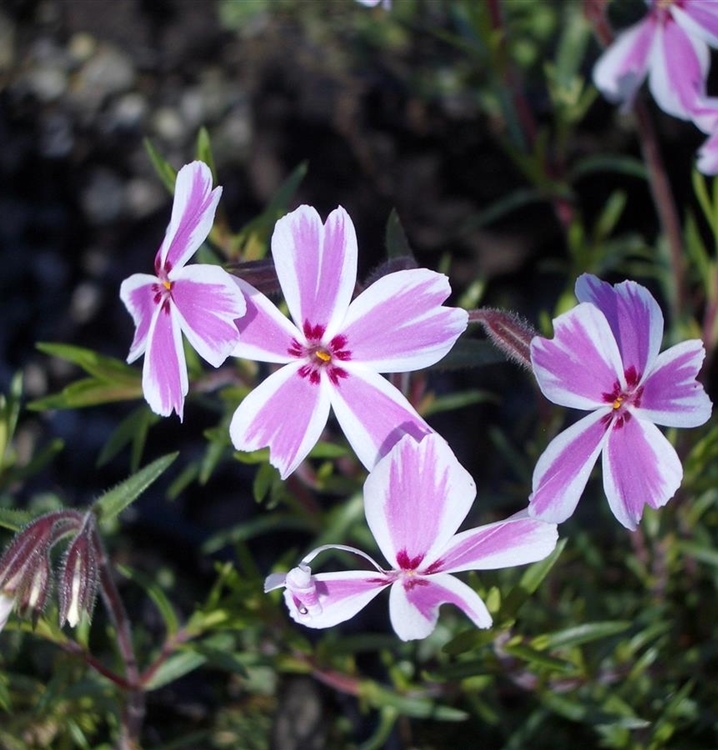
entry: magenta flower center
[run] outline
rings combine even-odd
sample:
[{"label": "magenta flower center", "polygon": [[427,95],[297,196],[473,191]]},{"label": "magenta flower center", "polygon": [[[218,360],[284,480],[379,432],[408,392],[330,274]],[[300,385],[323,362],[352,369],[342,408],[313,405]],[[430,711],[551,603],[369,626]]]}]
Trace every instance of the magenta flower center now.
[{"label": "magenta flower center", "polygon": [[624,372],[626,383],[625,389],[618,381],[614,381],[613,390],[602,394],[604,402],[611,404],[612,412],[602,419],[606,423],[612,423],[616,428],[620,428],[631,419],[632,415],[629,407],[640,408],[643,392],[643,386],[639,385],[642,377],[632,365]]},{"label": "magenta flower center", "polygon": [[340,379],[348,377],[348,372],[337,364],[351,359],[351,352],[347,347],[347,337],[339,333],[327,342],[324,341],[325,327],[321,325],[312,325],[306,320],[303,326],[303,331],[306,341],[305,345],[296,339],[292,339],[291,345],[288,350],[289,354],[299,359],[304,359],[305,363],[299,370],[300,377],[307,378],[311,384],[319,384],[322,372],[326,373],[332,383],[338,386]]},{"label": "magenta flower center", "polygon": [[152,284],[151,289],[153,293],[153,301],[155,305],[161,305],[162,309],[165,314],[169,314],[169,304],[172,297],[171,291],[174,283],[169,280],[169,273],[173,267],[169,261],[165,261],[164,266],[160,265],[159,254],[155,260],[155,269],[158,279],[158,283]]}]

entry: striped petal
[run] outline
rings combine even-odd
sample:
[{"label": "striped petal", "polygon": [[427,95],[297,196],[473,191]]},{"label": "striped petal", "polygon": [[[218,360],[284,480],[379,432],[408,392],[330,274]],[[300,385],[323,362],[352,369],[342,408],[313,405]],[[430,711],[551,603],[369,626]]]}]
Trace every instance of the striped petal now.
[{"label": "striped petal", "polygon": [[589,302],[597,306],[607,319],[620,353],[624,372],[633,367],[639,378],[651,368],[660,350],[664,327],[664,319],[660,308],[655,299],[646,288],[632,281],[625,281],[614,286],[601,280],[591,274],[583,274],[576,282],[576,295],[580,302]]},{"label": "striped petal", "polygon": [[605,316],[595,305],[583,302],[554,320],[554,338],[550,340],[536,336],[531,343],[531,356],[534,374],[543,393],[550,401],[563,406],[582,409],[602,408],[606,403],[605,394],[613,391],[617,383],[625,387],[624,371],[617,344]]},{"label": "striped petal", "polygon": [[537,462],[533,476],[533,491],[529,499],[529,515],[553,523],[561,523],[572,515],[589,478],[594,465],[607,438],[607,427],[605,419],[611,412],[610,406],[590,414],[558,435],[548,446]]},{"label": "striped petal", "polygon": [[357,265],[357,241],[353,223],[344,209],[340,207],[331,212],[324,225],[315,209],[309,206],[301,206],[277,222],[271,241],[272,251],[278,278],[291,315],[298,328],[302,329],[305,323],[325,328],[327,341],[336,334],[348,308],[356,281]]},{"label": "striped petal", "polygon": [[390,616],[393,627],[399,638],[405,641],[425,638],[432,633],[438,620],[439,608],[442,604],[453,604],[463,611],[479,628],[491,627],[492,619],[485,604],[474,590],[453,576],[446,574],[437,574],[430,576],[397,581],[392,586],[390,592]]},{"label": "striped petal", "polygon": [[142,385],[144,395],[153,412],[163,416],[169,416],[174,410],[182,421],[183,415],[184,398],[188,391],[188,380],[179,319],[173,305],[168,299],[164,304],[157,306],[149,329],[143,369]]},{"label": "striped petal", "polygon": [[634,531],[642,516],[644,505],[656,508],[665,505],[676,492],[682,480],[682,466],[675,450],[654,424],[634,416],[623,421],[620,427],[616,425],[611,429],[603,456],[603,476],[604,488],[611,510],[621,524]]},{"label": "striped petal", "polygon": [[216,210],[222,191],[221,186],[212,190],[212,175],[208,166],[202,162],[196,161],[183,167],[177,175],[171,219],[162,244],[157,254],[156,266],[167,270],[176,269],[184,265],[194,254],[208,235],[212,227]]},{"label": "striped petal", "polygon": [[412,436],[404,436],[374,468],[366,480],[364,487],[365,510],[368,524],[384,556],[397,568],[408,567],[402,563],[413,562],[412,568],[424,568],[436,559],[469,512],[476,493],[476,487],[470,475],[460,464],[444,439],[437,434],[426,435],[419,443]]},{"label": "striped petal", "polygon": [[412,269],[388,274],[375,282],[352,302],[342,327],[353,360],[367,365],[380,372],[403,372],[428,367],[443,358],[467,326],[468,314],[463,309],[442,307],[451,292],[448,280],[444,275],[425,269]]},{"label": "striped petal", "polygon": [[245,281],[234,277],[234,281],[242,292],[246,302],[246,314],[236,323],[240,333],[240,341],[232,352],[233,356],[253,360],[285,364],[297,358],[288,353],[294,339],[302,340],[300,332],[286,316],[282,314],[268,298]]},{"label": "striped petal", "polygon": [[195,350],[214,367],[219,367],[230,354],[237,344],[240,335],[235,320],[244,315],[246,308],[244,297],[230,275],[218,266],[198,264],[178,269],[172,276],[172,286],[171,295],[181,322],[182,330]]},{"label": "striped petal", "polygon": [[348,373],[348,377],[342,378],[331,389],[330,396],[335,415],[346,437],[359,459],[370,471],[381,458],[405,435],[410,435],[417,440],[430,433],[431,429],[402,394],[383,377],[374,371],[351,362],[343,362],[341,366]]},{"label": "striped petal", "polygon": [[330,405],[328,384],[323,379],[318,383],[313,383],[298,374],[303,362],[286,365],[270,376],[244,398],[234,413],[230,426],[230,436],[236,450],[251,451],[266,447],[270,448],[270,463],[278,469],[283,480],[293,472],[306,457],[319,438],[327,422]]},{"label": "striped petal", "polygon": [[593,82],[606,98],[614,102],[630,103],[646,76],[649,56],[655,37],[658,22],[650,15],[643,20],[619,34],[615,41],[600,57],[593,70]]},{"label": "striped petal", "polygon": [[711,417],[712,405],[703,387],[696,379],[705,355],[705,350],[702,342],[698,340],[689,340],[672,347],[659,355],[652,370],[644,381],[640,407],[637,411],[640,417],[657,424],[674,427],[695,427],[703,424]]},{"label": "striped petal", "polygon": [[525,517],[511,519],[469,530],[456,535],[442,552],[441,559],[432,567],[443,572],[456,572],[468,570],[483,570],[496,569],[535,562],[548,556],[555,548],[558,536],[555,524]]},{"label": "striped petal", "polygon": [[155,288],[158,283],[157,277],[146,274],[135,274],[122,282],[120,290],[120,297],[133,318],[136,329],[133,341],[127,359],[128,364],[133,362],[145,352],[150,326],[157,307],[154,300],[156,293]]}]

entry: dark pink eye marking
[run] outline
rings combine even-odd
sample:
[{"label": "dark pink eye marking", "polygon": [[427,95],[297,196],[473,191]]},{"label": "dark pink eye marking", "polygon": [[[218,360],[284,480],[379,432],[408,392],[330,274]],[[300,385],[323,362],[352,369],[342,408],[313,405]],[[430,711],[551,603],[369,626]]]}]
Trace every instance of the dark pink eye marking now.
[{"label": "dark pink eye marking", "polygon": [[324,343],[323,338],[327,327],[320,324],[313,325],[306,319],[302,328],[307,344],[304,344],[293,338],[287,351],[290,355],[299,359],[306,359],[306,363],[298,370],[300,377],[307,378],[311,384],[319,384],[321,380],[321,373],[325,372],[333,385],[338,385],[341,379],[348,377],[347,371],[338,366],[335,362],[350,361],[352,352],[347,348],[347,337],[341,334],[334,336],[328,343]]}]

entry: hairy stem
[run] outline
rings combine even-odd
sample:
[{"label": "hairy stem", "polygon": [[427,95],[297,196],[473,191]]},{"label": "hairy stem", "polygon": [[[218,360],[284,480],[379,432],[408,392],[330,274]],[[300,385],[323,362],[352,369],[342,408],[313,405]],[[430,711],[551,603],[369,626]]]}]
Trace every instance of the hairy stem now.
[{"label": "hairy stem", "polygon": [[99,535],[96,531],[92,537],[96,548],[100,580],[100,589],[103,599],[116,633],[118,650],[124,666],[125,680],[127,684],[125,705],[121,717],[121,729],[120,750],[139,750],[139,739],[145,715],[145,696],[132,642],[130,621],[114,580],[110,563]]}]

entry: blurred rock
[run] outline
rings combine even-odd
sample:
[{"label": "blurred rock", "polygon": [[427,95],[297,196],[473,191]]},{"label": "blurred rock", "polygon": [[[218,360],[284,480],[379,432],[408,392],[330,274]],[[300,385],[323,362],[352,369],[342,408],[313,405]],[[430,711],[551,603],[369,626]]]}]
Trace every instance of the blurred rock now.
[{"label": "blurred rock", "polygon": [[125,210],[125,189],[123,181],[118,175],[106,168],[100,167],[92,173],[88,183],[81,193],[81,205],[88,220],[91,224],[100,225],[109,223],[120,218]]},{"label": "blurred rock", "polygon": [[167,192],[158,180],[152,180],[141,178],[134,178],[129,181],[127,185],[126,196],[126,203],[128,212],[135,218],[141,218],[150,215],[163,206],[168,200]]},{"label": "blurred rock", "polygon": [[162,107],[156,110],[152,119],[152,127],[155,133],[162,139],[171,144],[176,144],[184,140],[187,133],[187,127],[182,118],[177,110],[170,107]]},{"label": "blurred rock", "polygon": [[93,55],[80,67],[74,78],[72,90],[72,96],[77,105],[93,110],[99,109],[108,97],[126,92],[134,86],[136,74],[132,61],[128,56],[110,44],[100,44]]}]

